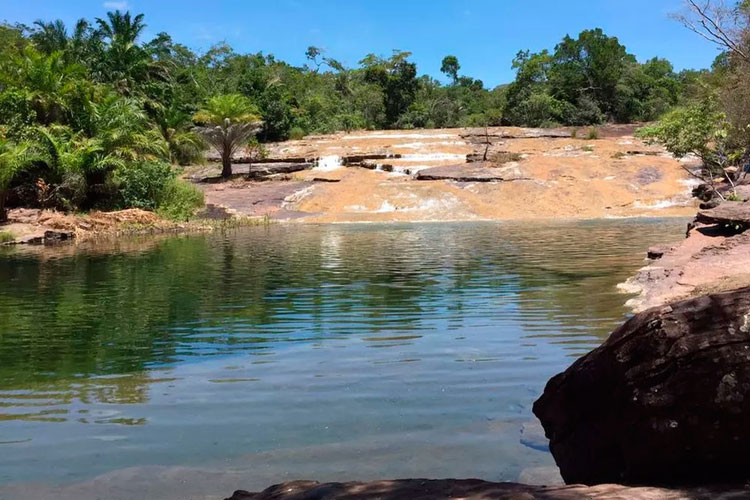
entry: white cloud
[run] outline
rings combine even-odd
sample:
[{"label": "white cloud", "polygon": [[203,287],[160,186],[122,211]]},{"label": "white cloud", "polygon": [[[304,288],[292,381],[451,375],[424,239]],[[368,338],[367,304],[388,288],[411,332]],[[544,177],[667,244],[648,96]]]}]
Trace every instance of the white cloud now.
[{"label": "white cloud", "polygon": [[124,10],[128,8],[128,2],[126,1],[105,1],[103,4],[104,7],[110,9],[120,10]]}]

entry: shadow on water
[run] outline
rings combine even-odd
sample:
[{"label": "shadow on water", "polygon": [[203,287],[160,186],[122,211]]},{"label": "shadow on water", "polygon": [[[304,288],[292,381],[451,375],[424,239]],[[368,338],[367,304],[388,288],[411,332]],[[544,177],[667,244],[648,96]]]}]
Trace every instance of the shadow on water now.
[{"label": "shadow on water", "polygon": [[[444,474],[515,480],[523,467],[551,464],[549,454],[519,445],[517,424],[531,419],[530,404],[550,376],[599,343],[627,314],[615,286],[640,267],[646,246],[680,238],[683,220],[554,223],[300,226],[249,228],[227,233],[120,243],[116,249],[29,253],[18,250],[0,252],[0,467],[0,482],[77,480],[122,467],[151,464],[187,465],[230,460],[235,467],[263,454],[266,466],[347,480],[380,463],[373,476],[440,475],[441,466],[431,458],[451,459]],[[398,449],[397,458],[376,461],[373,447],[388,456]],[[315,459],[316,455],[330,457],[327,464]]]}]

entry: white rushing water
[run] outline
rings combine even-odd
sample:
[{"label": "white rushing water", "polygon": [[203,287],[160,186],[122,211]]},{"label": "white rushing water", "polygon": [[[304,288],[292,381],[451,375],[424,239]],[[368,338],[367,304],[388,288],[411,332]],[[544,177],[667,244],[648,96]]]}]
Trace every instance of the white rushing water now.
[{"label": "white rushing water", "polygon": [[343,166],[341,157],[337,155],[330,155],[328,156],[324,156],[320,158],[316,161],[316,165],[313,170],[318,171],[324,171],[324,172],[336,170]]}]

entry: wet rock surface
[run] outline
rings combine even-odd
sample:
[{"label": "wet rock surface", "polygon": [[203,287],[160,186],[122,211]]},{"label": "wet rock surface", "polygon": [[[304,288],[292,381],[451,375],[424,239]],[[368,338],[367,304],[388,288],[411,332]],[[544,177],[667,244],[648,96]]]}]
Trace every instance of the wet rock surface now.
[{"label": "wet rock surface", "polygon": [[613,332],[604,344],[576,362],[564,372],[551,379],[533,409],[550,439],[550,448],[566,483],[602,484],[607,483],[678,485],[744,482],[750,477],[750,429],[747,424],[750,420],[750,291],[750,287],[731,292],[706,296],[651,309],[637,315]]},{"label": "wet rock surface", "polygon": [[748,498],[750,491],[742,487],[712,488],[699,488],[684,490],[673,490],[649,487],[628,487],[616,485],[604,485],[589,487],[579,485],[565,486],[532,486],[514,483],[494,483],[474,479],[462,480],[441,480],[405,479],[405,480],[339,483],[320,483],[313,481],[297,481],[273,486],[257,494],[239,490],[226,500],[444,500],[453,499],[476,500],[619,500],[720,500]]}]

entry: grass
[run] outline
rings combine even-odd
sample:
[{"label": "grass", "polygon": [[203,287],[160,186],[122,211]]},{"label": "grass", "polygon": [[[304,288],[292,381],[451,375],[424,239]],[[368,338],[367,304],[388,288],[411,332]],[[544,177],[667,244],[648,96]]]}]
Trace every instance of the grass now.
[{"label": "grass", "polygon": [[599,132],[597,128],[596,127],[592,127],[589,131],[586,137],[586,139],[591,140],[595,140],[599,139]]},{"label": "grass", "polygon": [[621,159],[625,157],[626,155],[626,154],[620,151],[616,152],[612,155],[612,158],[617,159]]},{"label": "grass", "polygon": [[11,242],[15,240],[15,237],[11,232],[7,231],[0,231],[0,244],[7,243]]}]

